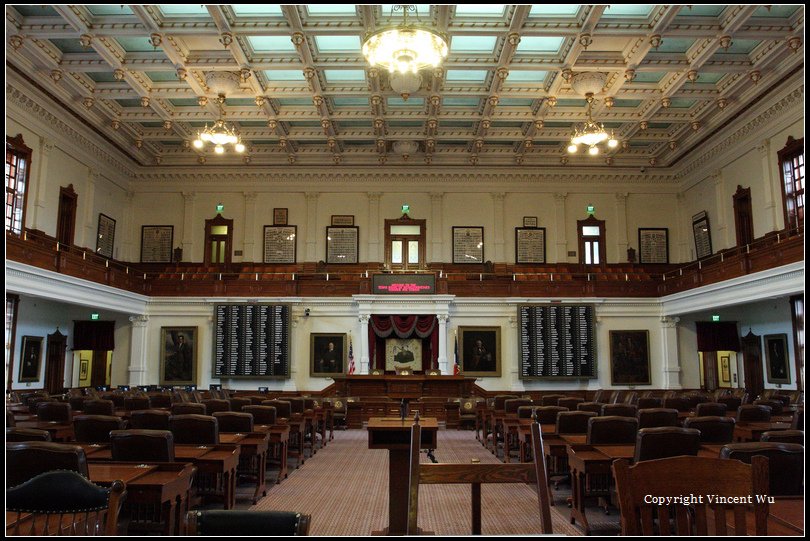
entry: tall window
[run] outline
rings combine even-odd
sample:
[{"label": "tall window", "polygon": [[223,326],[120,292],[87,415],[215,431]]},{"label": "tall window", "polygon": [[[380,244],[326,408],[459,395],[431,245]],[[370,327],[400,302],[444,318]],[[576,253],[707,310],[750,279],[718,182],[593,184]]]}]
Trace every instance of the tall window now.
[{"label": "tall window", "polygon": [[589,219],[577,221],[580,255],[580,263],[587,265],[601,265],[605,263],[605,222],[590,215]]},{"label": "tall window", "polygon": [[426,241],[425,228],[426,220],[418,220],[412,219],[404,213],[399,219],[391,220],[385,219],[385,262],[387,267],[391,269],[406,270],[420,269],[425,267],[425,247]]},{"label": "tall window", "polygon": [[24,225],[24,219],[29,172],[32,150],[24,144],[22,134],[12,138],[7,136],[7,146],[5,171],[6,181],[6,230],[20,236]]},{"label": "tall window", "polygon": [[790,230],[802,231],[804,216],[804,181],[805,171],[803,138],[797,140],[790,136],[785,146],[778,154],[782,183],[785,220],[785,227]]},{"label": "tall window", "polygon": [[5,347],[6,358],[9,364],[7,375],[7,389],[11,389],[14,367],[14,346],[16,330],[17,314],[17,310],[19,302],[19,296],[12,294],[7,294],[6,298]]},{"label": "tall window", "polygon": [[204,262],[209,265],[231,264],[231,250],[233,234],[233,220],[225,219],[219,213],[215,218],[205,221],[206,227],[205,231],[206,245]]}]

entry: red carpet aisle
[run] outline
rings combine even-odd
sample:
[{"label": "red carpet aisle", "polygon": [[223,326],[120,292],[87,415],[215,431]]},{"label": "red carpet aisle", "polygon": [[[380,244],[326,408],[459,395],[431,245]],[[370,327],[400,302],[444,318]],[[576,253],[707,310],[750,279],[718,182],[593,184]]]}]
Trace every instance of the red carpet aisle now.
[{"label": "red carpet aisle", "polygon": [[[387,525],[387,494],[388,488],[387,451],[367,449],[368,434],[365,430],[336,431],[334,441],[300,469],[292,471],[288,479],[270,489],[267,496],[250,509],[296,511],[312,515],[311,535],[369,535],[372,530],[380,530]],[[482,491],[483,520],[483,534],[533,534],[539,532],[540,523],[535,492],[530,486],[510,485],[485,485]],[[419,521],[420,527],[440,535],[470,535],[470,501],[468,485],[455,486],[437,485],[421,487]],[[468,462],[472,458],[478,458],[484,463],[498,461],[478,443],[470,431],[440,430],[436,458],[442,462]],[[563,505],[552,509],[554,534],[581,535],[581,531],[568,523],[569,509]]]}]

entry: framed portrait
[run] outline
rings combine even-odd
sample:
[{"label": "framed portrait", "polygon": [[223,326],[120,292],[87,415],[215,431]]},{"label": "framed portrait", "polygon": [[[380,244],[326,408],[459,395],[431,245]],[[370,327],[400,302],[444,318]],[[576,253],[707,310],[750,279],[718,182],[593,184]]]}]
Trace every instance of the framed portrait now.
[{"label": "framed portrait", "polygon": [[310,375],[314,377],[329,377],[338,374],[344,374],[347,363],[347,334],[325,333],[310,333],[310,339],[311,345],[310,350],[311,356],[310,371]]},{"label": "framed portrait", "polygon": [[273,225],[288,225],[288,208],[273,208]]},{"label": "framed portrait", "polygon": [[665,264],[669,263],[668,256],[668,228],[638,228],[639,263],[644,264]]},{"label": "framed portrait", "polygon": [[545,263],[545,239],[546,229],[534,227],[528,228],[515,228],[515,259],[517,264],[540,264]]},{"label": "framed portrait", "polygon": [[535,216],[524,216],[523,219],[523,227],[530,228],[536,228],[538,225],[538,218]]},{"label": "framed portrait", "polygon": [[109,258],[113,257],[114,240],[116,221],[102,213],[100,213],[98,218],[97,239],[96,254]]},{"label": "framed portrait", "polygon": [[452,226],[453,240],[453,263],[467,264],[484,263],[484,227],[456,226]]},{"label": "framed portrait", "polygon": [[296,246],[297,226],[279,225],[264,226],[264,238],[263,263],[296,263]]},{"label": "framed portrait", "polygon": [[331,226],[326,228],[326,263],[331,264],[356,264],[358,261],[358,250],[359,230],[357,226]]},{"label": "framed portrait", "polygon": [[649,330],[632,330],[628,331],[610,331],[611,385],[647,385],[651,384],[651,375],[649,351]]},{"label": "framed portrait", "polygon": [[88,371],[89,363],[87,359],[81,359],[80,362],[80,371],[79,378],[80,380],[84,380],[88,379]]},{"label": "framed portrait", "polygon": [[692,223],[696,252],[696,258],[701,259],[712,255],[712,246],[708,215],[706,211],[702,211],[692,217]]},{"label": "framed portrait", "polygon": [[403,370],[416,371],[421,371],[422,367],[422,340],[418,338],[401,339],[397,338],[388,338],[385,342],[385,353],[386,371],[394,372],[398,373]]},{"label": "framed portrait", "polygon": [[490,377],[500,377],[501,373],[501,327],[469,326],[460,326],[458,330],[458,342],[461,371],[465,376]]},{"label": "framed portrait", "polygon": [[331,215],[331,225],[336,226],[354,226],[354,215]]},{"label": "framed portrait", "polygon": [[731,383],[730,358],[729,356],[720,356],[720,372],[721,382],[729,384]]},{"label": "framed portrait", "polygon": [[161,327],[160,365],[160,385],[197,385],[197,327]]},{"label": "framed portrait", "polygon": [[791,383],[790,371],[788,363],[788,357],[787,334],[778,334],[774,335],[764,335],[766,365],[767,369],[767,379],[768,383],[774,383],[787,384]]},{"label": "framed portrait", "polygon": [[173,245],[173,226],[145,225],[142,228],[141,253],[141,263],[169,263],[172,261]]},{"label": "framed portrait", "polygon": [[42,347],[43,337],[29,336],[22,336],[22,342],[21,355],[19,365],[19,373],[18,382],[34,382],[39,380],[42,351]]}]

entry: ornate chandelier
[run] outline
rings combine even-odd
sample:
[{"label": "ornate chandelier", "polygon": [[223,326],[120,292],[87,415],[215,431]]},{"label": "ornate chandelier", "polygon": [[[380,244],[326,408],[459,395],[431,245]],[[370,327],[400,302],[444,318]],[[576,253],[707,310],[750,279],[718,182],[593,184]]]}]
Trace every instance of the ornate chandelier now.
[{"label": "ornate chandelier", "polygon": [[197,134],[197,138],[193,141],[193,145],[196,149],[200,150],[204,149],[206,144],[214,144],[214,152],[217,154],[224,154],[225,150],[225,145],[232,145],[235,152],[242,154],[246,147],[241,141],[237,129],[224,121],[224,110],[223,105],[225,101],[225,94],[218,94],[217,101],[220,111],[220,117],[210,127],[206,124],[204,128]]},{"label": "ornate chandelier", "polygon": [[595,122],[592,117],[592,103],[594,99],[593,93],[587,93],[586,98],[588,105],[587,113],[588,119],[584,124],[575,128],[574,135],[571,137],[570,144],[567,149],[569,153],[573,154],[577,152],[580,145],[588,145],[588,154],[593,155],[598,155],[600,151],[598,145],[607,140],[607,146],[612,149],[617,147],[619,143],[615,138],[612,131],[609,132],[605,129],[603,124]]},{"label": "ornate chandelier", "polygon": [[370,34],[365,38],[361,52],[372,66],[380,65],[386,67],[390,72],[411,73],[417,73],[421,68],[438,66],[448,53],[447,39],[435,31],[408,23],[407,15],[411,11],[416,12],[416,5],[395,5],[391,11],[403,11],[403,21],[400,25],[383,29]]}]

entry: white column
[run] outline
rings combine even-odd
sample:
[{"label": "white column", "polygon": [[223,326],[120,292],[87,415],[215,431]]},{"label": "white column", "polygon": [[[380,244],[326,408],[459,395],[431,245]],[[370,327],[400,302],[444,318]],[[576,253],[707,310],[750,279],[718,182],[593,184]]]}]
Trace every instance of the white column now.
[{"label": "white column", "polygon": [[691,217],[686,214],[685,202],[686,198],[684,192],[680,192],[676,194],[676,218],[678,226],[677,235],[678,252],[679,256],[673,263],[691,261],[696,259],[694,252],[691,248],[693,239],[693,235],[691,227]]},{"label": "white column", "polygon": [[442,222],[444,193],[438,192],[430,192],[431,210],[431,221],[427,227],[431,232],[430,237],[430,241],[432,245],[430,253],[432,262],[438,262],[445,261],[442,253],[443,247],[443,226]]},{"label": "white column", "polygon": [[757,148],[760,155],[762,171],[763,195],[763,199],[762,212],[765,219],[765,225],[766,231],[774,231],[782,228],[782,224],[784,217],[781,206],[776,204],[776,200],[781,200],[781,186],[774,179],[773,170],[771,166],[771,149],[770,140],[765,138]]},{"label": "white column", "polygon": [[438,367],[443,375],[452,375],[453,371],[451,367],[448,365],[447,352],[447,322],[450,317],[446,314],[439,314],[437,317],[439,324],[439,333],[438,354],[437,359],[438,363]]},{"label": "white column", "polygon": [[[146,362],[148,355],[148,316],[142,315],[136,315],[129,318],[132,325],[131,341],[130,346],[130,362],[128,370],[128,384],[132,386],[149,384]],[[153,367],[155,376],[152,383],[159,384],[159,367],[156,359],[156,366]]]},{"label": "white column", "polygon": [[[319,260],[317,253],[317,242],[318,236],[317,223],[317,212],[319,193],[305,192],[307,215],[306,248],[306,261],[313,262]],[[326,260],[325,250],[322,260]]]},{"label": "white column", "polygon": [[[565,206],[567,193],[554,193],[555,214],[556,244],[556,263],[563,263],[568,262],[567,246],[566,215],[566,210]],[[576,261],[575,257],[572,261]]]},{"label": "white column", "polygon": [[[626,261],[627,250],[629,245],[627,226],[627,203],[628,193],[615,193],[616,234],[617,262],[622,262]],[[640,250],[640,245],[636,250]]]},{"label": "white column", "polygon": [[380,200],[382,193],[378,192],[367,192],[368,208],[368,250],[367,261],[383,261],[383,252],[380,251],[380,232],[381,228],[380,211]]},{"label": "white column", "polygon": [[[504,251],[504,205],[506,193],[502,192],[490,193],[493,201],[494,244],[494,254],[485,259],[495,262],[506,262]],[[486,250],[486,242],[485,244],[485,252]]]},{"label": "white column", "polygon": [[[243,248],[243,261],[264,261],[263,254],[259,254],[257,258],[255,243],[256,235],[254,231],[255,227],[255,215],[257,194],[254,192],[243,192],[244,202],[244,214],[245,218]],[[263,238],[263,233],[260,238]]]},{"label": "white column", "polygon": [[125,204],[123,214],[122,232],[120,248],[120,253],[115,254],[115,258],[124,261],[137,261],[141,258],[135,256],[134,238],[136,238],[134,231],[134,199],[135,193],[128,190],[125,194]]},{"label": "white column", "polygon": [[731,243],[728,237],[728,227],[727,208],[731,203],[731,199],[726,197],[722,172],[722,170],[717,170],[711,175],[714,183],[715,191],[717,216],[716,221],[716,227],[717,239],[713,238],[712,247],[713,252],[717,252],[737,243],[735,242]]},{"label": "white column", "polygon": [[661,317],[661,329],[662,333],[661,348],[661,357],[664,361],[663,374],[664,380],[660,386],[666,389],[680,389],[682,386],[680,379],[681,370],[679,356],[677,326],[680,319],[677,317]]},{"label": "white column", "polygon": [[45,199],[45,195],[48,190],[47,182],[48,174],[48,166],[49,158],[54,148],[54,144],[51,140],[44,138],[40,138],[39,153],[34,155],[33,164],[36,169],[36,174],[31,174],[29,179],[34,181],[32,186],[29,186],[29,191],[34,197],[28,201],[32,203],[29,207],[33,212],[28,213],[30,228],[38,230],[43,230],[44,226],[43,219],[46,204]]},{"label": "white column", "polygon": [[94,211],[94,201],[97,181],[99,176],[98,172],[92,169],[88,168],[88,173],[86,187],[86,195],[82,193],[84,201],[84,230],[82,240],[77,239],[76,245],[80,243],[91,251],[95,251],[97,239],[97,232],[98,218]]},{"label": "white column", "polygon": [[[192,252],[194,244],[194,221],[196,192],[181,192],[184,200],[183,225],[183,235],[182,239],[183,259],[186,261],[194,261],[194,255]],[[206,248],[203,245],[203,254]],[[201,256],[196,259],[203,259]]]},{"label": "white column", "polygon": [[360,365],[359,374],[369,374],[369,358],[370,358],[368,334],[368,327],[370,318],[370,314],[362,314],[358,316],[358,320],[360,323]]}]

